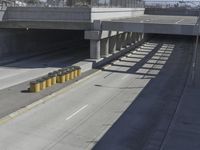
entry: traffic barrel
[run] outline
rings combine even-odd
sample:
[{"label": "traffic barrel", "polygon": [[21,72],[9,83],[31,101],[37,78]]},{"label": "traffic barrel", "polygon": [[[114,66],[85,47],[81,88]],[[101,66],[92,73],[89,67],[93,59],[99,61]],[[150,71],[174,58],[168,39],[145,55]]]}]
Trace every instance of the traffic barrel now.
[{"label": "traffic barrel", "polygon": [[77,76],[80,76],[81,74],[81,67],[79,66],[75,66],[75,67],[77,71]]},{"label": "traffic barrel", "polygon": [[54,70],[53,75],[52,83],[55,84],[57,83],[57,77],[58,73],[59,72],[55,71]]},{"label": "traffic barrel", "polygon": [[68,68],[64,68],[63,72],[65,76],[65,82],[68,81],[69,81],[70,74],[69,73]]},{"label": "traffic barrel", "polygon": [[54,73],[49,73],[48,76],[49,77],[51,81],[51,85],[55,85],[56,83],[56,77]]},{"label": "traffic barrel", "polygon": [[78,75],[78,71],[76,67],[77,66],[73,66],[74,72],[74,77],[76,78]]},{"label": "traffic barrel", "polygon": [[57,78],[57,82],[60,83],[64,83],[65,81],[65,74],[62,72],[58,72]]},{"label": "traffic barrel", "polygon": [[70,80],[73,80],[74,78],[74,69],[71,67],[69,67],[70,76]]},{"label": "traffic barrel", "polygon": [[40,90],[42,90],[46,89],[46,83],[45,79],[41,78],[40,80],[39,78],[40,86]]},{"label": "traffic barrel", "polygon": [[52,86],[51,79],[50,77],[46,76],[43,77],[43,78],[46,82],[46,86],[47,88]]},{"label": "traffic barrel", "polygon": [[66,71],[65,77],[66,81],[69,81],[70,79],[70,72],[71,71],[67,70]]},{"label": "traffic barrel", "polygon": [[74,67],[76,71],[76,77],[80,76],[81,74],[81,67],[79,66],[74,66]]},{"label": "traffic barrel", "polygon": [[40,83],[37,79],[36,81],[31,81],[30,84],[30,92],[34,92],[35,93],[40,92]]}]

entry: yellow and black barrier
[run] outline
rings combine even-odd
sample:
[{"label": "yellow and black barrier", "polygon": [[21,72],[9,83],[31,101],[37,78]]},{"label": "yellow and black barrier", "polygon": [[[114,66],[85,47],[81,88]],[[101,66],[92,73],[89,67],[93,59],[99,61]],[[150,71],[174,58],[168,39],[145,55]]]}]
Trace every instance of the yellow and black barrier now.
[{"label": "yellow and black barrier", "polygon": [[57,82],[56,80],[57,74],[53,73],[49,73],[48,76],[50,78],[51,82],[51,86],[55,85]]},{"label": "yellow and black barrier", "polygon": [[74,66],[75,69],[78,77],[79,76],[81,75],[81,67],[77,66]]},{"label": "yellow and black barrier", "polygon": [[71,71],[67,70],[65,72],[65,80],[68,81],[70,80],[70,72]]},{"label": "yellow and black barrier", "polygon": [[56,84],[57,83],[64,83],[68,81],[72,80],[80,76],[81,74],[81,68],[78,66],[68,66],[70,67],[66,67],[50,73],[48,73],[48,75],[34,81],[31,81],[30,84],[30,92],[36,93],[46,89]]},{"label": "yellow and black barrier", "polygon": [[46,80],[42,78],[40,80],[39,78],[40,86],[40,90],[42,90],[46,89]]},{"label": "yellow and black barrier", "polygon": [[65,75],[63,71],[61,72],[62,71],[58,72],[57,79],[57,83],[64,83],[65,81]]},{"label": "yellow and black barrier", "polygon": [[37,81],[31,81],[30,84],[30,91],[35,93],[40,92],[40,83],[37,79]]}]

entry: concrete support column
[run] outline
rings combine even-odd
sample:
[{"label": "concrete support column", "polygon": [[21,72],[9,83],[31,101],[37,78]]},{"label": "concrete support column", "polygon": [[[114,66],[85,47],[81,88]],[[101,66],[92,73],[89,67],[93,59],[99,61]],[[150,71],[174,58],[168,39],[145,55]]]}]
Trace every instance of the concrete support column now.
[{"label": "concrete support column", "polygon": [[122,41],[122,48],[126,47],[127,43],[126,39],[127,41],[127,33],[125,32],[126,33],[122,33],[122,39],[121,37]]},{"label": "concrete support column", "polygon": [[141,38],[142,36],[142,41],[144,38],[144,34],[143,32]]},{"label": "concrete support column", "polygon": [[125,43],[127,47],[129,44],[129,32],[127,32],[126,35],[126,42]]},{"label": "concrete support column", "polygon": [[135,33],[132,32],[131,39],[132,43],[135,43]]},{"label": "concrete support column", "polygon": [[116,35],[109,38],[109,53],[111,54],[116,52],[117,40],[117,36]]},{"label": "concrete support column", "polygon": [[139,40],[139,33],[136,33],[136,44]]},{"label": "concrete support column", "polygon": [[122,34],[118,34],[117,37],[116,43],[117,41],[116,46],[116,50],[119,51],[121,50],[122,46]]},{"label": "concrete support column", "polygon": [[107,57],[109,54],[109,38],[103,38],[105,39],[101,39],[100,42],[100,47],[101,53],[100,51],[101,57]]},{"label": "concrete support column", "polygon": [[138,41],[142,40],[141,39],[141,35],[142,34],[138,33]]},{"label": "concrete support column", "polygon": [[132,32],[129,32],[127,36],[127,44],[130,45],[132,44]]},{"label": "concrete support column", "polygon": [[143,38],[143,34],[141,33],[139,33],[139,40],[140,42]]},{"label": "concrete support column", "polygon": [[100,40],[90,40],[90,58],[93,59],[100,59],[101,55],[100,54]]}]

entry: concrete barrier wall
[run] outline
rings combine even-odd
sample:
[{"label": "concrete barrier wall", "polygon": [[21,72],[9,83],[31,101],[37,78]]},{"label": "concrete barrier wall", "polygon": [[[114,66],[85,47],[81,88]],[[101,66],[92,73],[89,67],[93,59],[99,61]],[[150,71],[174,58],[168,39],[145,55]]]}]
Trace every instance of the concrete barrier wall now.
[{"label": "concrete barrier wall", "polygon": [[144,13],[144,8],[92,8],[91,11],[91,21],[96,20],[100,20],[120,18],[125,18],[137,16],[145,14]]},{"label": "concrete barrier wall", "polygon": [[145,14],[158,15],[170,15],[185,16],[198,16],[199,14],[199,10],[195,9],[191,9],[177,8],[146,8],[145,10]]},{"label": "concrete barrier wall", "polygon": [[0,57],[19,55],[24,55],[34,53],[39,53],[49,51],[57,51],[62,49],[62,50],[70,46],[73,41],[75,44],[84,39],[84,32],[82,31],[72,31],[52,30],[34,30],[4,29],[0,29]]},{"label": "concrete barrier wall", "polygon": [[143,15],[144,13],[144,8],[46,8],[26,7],[9,7],[5,12],[3,19],[5,21],[66,21],[70,22],[79,21],[84,21],[93,22],[93,20],[109,19],[118,18],[132,17],[134,16]]},{"label": "concrete barrier wall", "polygon": [[8,21],[49,21],[68,21],[72,20],[74,21],[78,20],[79,21],[86,21],[90,20],[90,14],[91,10],[88,8],[49,8],[29,7],[8,7],[3,18],[3,20]]}]

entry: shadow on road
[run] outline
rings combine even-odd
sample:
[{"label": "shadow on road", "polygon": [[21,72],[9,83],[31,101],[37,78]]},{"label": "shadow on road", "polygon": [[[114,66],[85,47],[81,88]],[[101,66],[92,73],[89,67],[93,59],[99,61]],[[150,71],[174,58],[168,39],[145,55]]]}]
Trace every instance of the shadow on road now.
[{"label": "shadow on road", "polygon": [[[21,57],[15,56],[10,57],[6,58],[12,63],[10,63],[3,65],[0,66],[0,67],[7,68],[41,68],[54,67],[58,67],[58,68],[78,62],[81,60],[88,58],[89,54],[89,45],[88,43],[84,41],[80,41],[78,45],[76,44],[78,43],[74,43],[69,46],[66,46],[62,48],[50,50],[45,52],[40,53],[38,52],[35,54],[27,55],[27,54]],[[1,64],[1,60],[0,63]]]},{"label": "shadow on road", "polygon": [[[132,104],[129,107],[114,124],[109,126],[109,129],[96,145],[94,146],[93,150],[140,150],[148,148],[154,150],[159,150],[161,145],[164,138],[175,109],[178,103],[187,79],[188,71],[191,62],[192,50],[192,40],[188,38],[174,37],[164,37],[160,39],[156,39],[160,42],[148,53],[131,56],[128,56],[120,60],[118,65],[113,63],[111,69],[105,69],[105,71],[112,72],[124,73],[140,75],[140,80],[148,78],[151,79],[146,87],[142,91],[134,100]],[[116,70],[112,68],[113,66],[118,66],[125,67],[124,71],[120,71]],[[136,65],[130,66],[123,66],[123,61],[134,63]],[[149,48],[142,48],[137,52],[145,52],[149,50]],[[127,59],[134,58],[138,59],[138,61],[132,61]],[[141,55],[143,57],[135,57]]]}]

